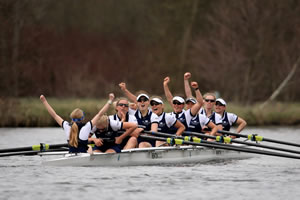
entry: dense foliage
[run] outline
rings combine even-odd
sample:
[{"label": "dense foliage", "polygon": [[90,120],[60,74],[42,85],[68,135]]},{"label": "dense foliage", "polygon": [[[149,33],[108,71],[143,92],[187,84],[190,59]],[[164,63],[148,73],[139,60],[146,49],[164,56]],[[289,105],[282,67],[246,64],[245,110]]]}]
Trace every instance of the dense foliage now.
[{"label": "dense foliage", "polygon": [[[285,78],[300,55],[300,0],[189,0],[129,0],[125,1],[113,0],[100,1],[96,0],[53,0],[0,0],[0,97],[38,96],[42,93],[47,96],[66,97],[106,97],[109,92],[121,93],[117,85],[120,81],[125,81],[133,92],[142,89],[157,95],[163,95],[162,81],[165,76],[171,76],[171,90],[175,93],[183,93],[183,74],[187,71],[192,72],[192,79],[198,81],[202,92],[217,91],[229,101],[238,101],[244,103],[253,103],[266,100]],[[298,69],[291,80],[277,98],[282,101],[300,101],[300,91],[297,87],[300,83]]]}]

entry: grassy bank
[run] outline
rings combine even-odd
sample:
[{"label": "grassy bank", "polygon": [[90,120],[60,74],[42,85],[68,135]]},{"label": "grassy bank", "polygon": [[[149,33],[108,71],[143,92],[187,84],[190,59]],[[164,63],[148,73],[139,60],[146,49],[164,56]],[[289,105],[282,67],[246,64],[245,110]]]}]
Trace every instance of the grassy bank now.
[{"label": "grassy bank", "polygon": [[[38,98],[22,98],[20,99],[0,99],[0,115],[1,119],[0,124],[1,127],[42,127],[57,126],[56,122],[52,119]],[[259,109],[258,105],[246,106],[230,103],[227,108],[227,112],[232,112],[245,119],[249,126],[276,125],[300,125],[300,103],[277,103],[279,102],[268,105],[263,111]],[[91,119],[107,101],[106,99],[101,100],[97,99],[60,99],[48,98],[48,101],[60,116],[69,121],[69,115],[72,110],[77,107],[83,109],[86,115],[86,119]],[[114,112],[112,107],[107,114],[113,114]],[[166,105],[166,110],[167,112],[171,110],[170,106]]]}]

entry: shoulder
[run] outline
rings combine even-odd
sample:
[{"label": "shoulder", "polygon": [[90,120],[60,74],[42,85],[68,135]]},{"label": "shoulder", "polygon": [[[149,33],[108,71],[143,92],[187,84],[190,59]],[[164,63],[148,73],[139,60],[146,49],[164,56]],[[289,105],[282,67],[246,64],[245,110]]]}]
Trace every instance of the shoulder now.
[{"label": "shoulder", "polygon": [[137,122],[137,120],[135,116],[133,115],[129,115],[128,122]]}]

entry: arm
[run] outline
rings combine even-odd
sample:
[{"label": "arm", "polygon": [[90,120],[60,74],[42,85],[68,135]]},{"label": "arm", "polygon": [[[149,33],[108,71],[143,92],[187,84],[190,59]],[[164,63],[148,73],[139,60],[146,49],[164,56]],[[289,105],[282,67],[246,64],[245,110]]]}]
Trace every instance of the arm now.
[{"label": "arm", "polygon": [[123,122],[123,128],[127,130],[124,133],[118,137],[116,137],[116,142],[114,143],[118,144],[122,144],[120,143],[124,140],[123,139],[130,135],[133,131],[137,129],[137,125],[136,123],[128,122]]},{"label": "arm", "polygon": [[217,135],[218,127],[219,126],[217,126],[212,122],[210,121],[207,126],[212,129],[210,133],[209,134],[209,135],[216,136]]},{"label": "arm", "polygon": [[168,84],[170,82],[170,78],[168,77],[167,76],[164,80],[163,84],[164,90],[165,95],[167,99],[171,106],[172,105],[174,104],[172,102],[173,96],[169,89]]},{"label": "arm", "polygon": [[191,114],[194,116],[198,113],[203,104],[203,98],[201,93],[198,87],[198,83],[196,82],[191,82],[191,85],[194,90],[195,90],[197,103],[192,106],[191,110]]},{"label": "arm", "polygon": [[64,121],[59,115],[58,116],[54,110],[47,101],[45,97],[43,96],[45,95],[41,95],[40,98],[40,99],[50,115],[51,115],[60,126],[62,126],[62,122]]},{"label": "arm", "polygon": [[112,93],[110,93],[109,96],[109,100],[107,102],[102,108],[94,117],[91,121],[93,125],[97,123],[96,122],[102,115],[106,113],[110,105],[111,105],[114,98],[114,94]]},{"label": "arm", "polygon": [[177,120],[174,126],[177,128],[176,136],[181,136],[185,129],[185,126],[178,120]]},{"label": "arm", "polygon": [[188,98],[192,97],[192,93],[189,83],[189,78],[191,78],[191,74],[190,72],[186,72],[184,75],[184,86],[186,97]]},{"label": "arm", "polygon": [[236,123],[238,124],[237,133],[239,133],[244,129],[247,124],[245,120],[239,117]]},{"label": "arm", "polygon": [[157,132],[158,130],[158,123],[152,123],[151,126],[151,132]]},{"label": "arm", "polygon": [[137,103],[136,99],[137,97],[129,91],[126,87],[126,83],[122,82],[119,84],[119,86],[123,92],[128,98],[128,100],[129,98],[132,102]]},{"label": "arm", "polygon": [[89,143],[93,143],[97,146],[102,146],[103,144],[103,140],[100,138],[91,137],[93,136],[90,134],[88,140]]}]

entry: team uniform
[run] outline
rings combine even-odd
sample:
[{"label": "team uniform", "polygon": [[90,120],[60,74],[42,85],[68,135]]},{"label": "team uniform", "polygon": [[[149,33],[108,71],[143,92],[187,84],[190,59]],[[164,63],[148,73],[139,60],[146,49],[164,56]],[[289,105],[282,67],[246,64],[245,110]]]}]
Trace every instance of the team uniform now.
[{"label": "team uniform", "polygon": [[204,115],[202,114],[198,114],[193,118],[192,118],[187,129],[187,131],[202,133],[201,132],[204,126],[207,126],[210,121],[210,119]]},{"label": "team uniform", "polygon": [[[72,122],[75,123],[76,123],[78,127],[78,147],[71,146],[70,143],[69,146],[69,152],[72,153],[87,153],[88,146],[87,148],[88,140],[88,138],[90,133],[92,129],[92,122],[90,121],[85,124],[77,122]],[[66,138],[68,142],[69,143],[69,140],[70,132],[72,124],[66,121],[63,121],[62,123],[62,127],[66,135]]]},{"label": "team uniform", "polygon": [[[186,110],[182,110],[182,111],[183,112],[179,113],[172,112],[171,115],[175,116],[175,118],[179,120],[185,127],[186,131],[187,130],[191,121],[195,116],[193,116],[190,109]],[[171,128],[171,133],[176,133],[177,129],[174,127]]]},{"label": "team uniform", "polygon": [[[159,121],[158,116],[149,109],[147,115],[143,117],[141,112],[139,110],[135,110],[129,109],[129,114],[134,114],[137,120],[137,122],[140,128],[142,128],[147,131],[150,131],[152,123],[158,123]],[[155,141],[153,140],[142,138],[138,137],[138,144],[142,142],[149,142],[154,148],[155,146]]]},{"label": "team uniform", "polygon": [[121,152],[121,148],[120,145],[115,143],[115,137],[119,137],[118,136],[117,130],[118,131],[122,130],[123,126],[123,122],[118,121],[109,119],[109,121],[107,129],[103,131],[101,131],[94,126],[91,132],[91,135],[95,134],[96,138],[101,138],[103,141],[103,145],[101,146],[97,146],[93,147],[93,150],[99,150],[102,152],[104,152],[109,149],[112,149],[119,153]]},{"label": "team uniform", "polygon": [[159,120],[158,125],[158,131],[164,133],[175,133],[172,130],[173,126],[176,129],[174,126],[176,124],[177,120],[175,116],[170,113],[166,113],[164,112],[159,116],[158,117]]},{"label": "team uniform", "polygon": [[201,108],[199,112],[199,113],[204,115],[210,119],[215,125],[221,125],[222,123],[222,117],[218,114],[214,112],[213,112],[211,116],[208,117],[204,108]]},{"label": "team uniform", "polygon": [[222,118],[222,122],[223,130],[228,131],[230,131],[231,126],[235,125],[236,121],[237,123],[238,117],[238,116],[233,113],[224,112]]},{"label": "team uniform", "polygon": [[[125,121],[126,122],[136,123],[137,125],[137,120],[135,116],[130,114],[127,111]],[[121,142],[120,146],[122,150],[126,145],[128,141],[131,136],[127,136],[127,137],[123,139],[122,144]],[[121,122],[121,120],[118,116],[117,114],[113,114],[115,115],[110,115],[109,118],[109,120],[114,120],[120,122]],[[117,133],[117,137],[121,135],[122,134],[124,133]],[[121,131],[125,131],[123,128]]]}]

